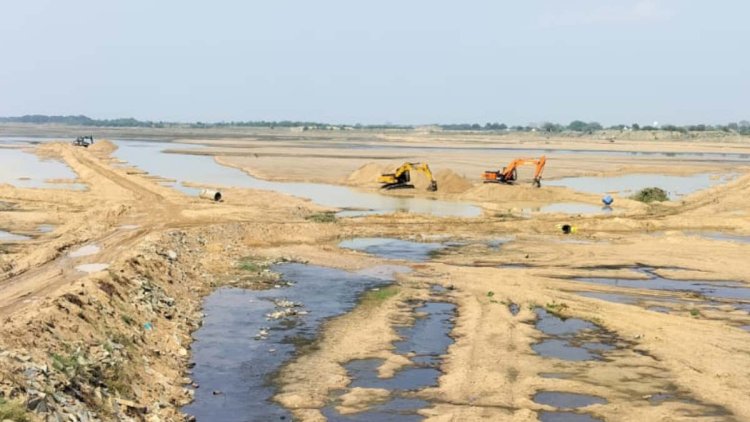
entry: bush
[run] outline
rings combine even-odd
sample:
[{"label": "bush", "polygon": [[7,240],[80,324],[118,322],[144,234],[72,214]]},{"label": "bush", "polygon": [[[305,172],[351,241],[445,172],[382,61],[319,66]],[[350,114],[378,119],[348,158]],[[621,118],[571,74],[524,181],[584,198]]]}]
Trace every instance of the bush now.
[{"label": "bush", "polygon": [[666,191],[660,188],[656,187],[650,187],[640,190],[639,192],[632,196],[632,199],[646,203],[667,201],[669,200],[668,195]]}]

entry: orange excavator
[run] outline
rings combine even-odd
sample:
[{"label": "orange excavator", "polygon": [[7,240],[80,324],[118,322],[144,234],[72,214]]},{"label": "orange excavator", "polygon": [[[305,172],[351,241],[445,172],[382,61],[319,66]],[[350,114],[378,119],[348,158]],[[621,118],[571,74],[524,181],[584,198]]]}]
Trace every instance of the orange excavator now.
[{"label": "orange excavator", "polygon": [[517,168],[525,164],[531,164],[535,165],[535,170],[533,184],[536,187],[540,187],[542,174],[546,163],[546,157],[542,155],[539,159],[531,158],[521,158],[513,160],[507,167],[505,167],[500,171],[484,171],[483,178],[485,183],[498,183],[513,184],[517,179]]}]

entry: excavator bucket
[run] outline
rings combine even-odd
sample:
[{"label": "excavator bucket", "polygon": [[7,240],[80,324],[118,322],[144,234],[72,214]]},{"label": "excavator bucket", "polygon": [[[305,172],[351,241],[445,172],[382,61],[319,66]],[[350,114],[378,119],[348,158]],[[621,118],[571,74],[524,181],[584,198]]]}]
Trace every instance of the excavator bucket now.
[{"label": "excavator bucket", "polygon": [[437,191],[437,182],[433,180],[434,181],[431,181],[430,185],[427,190],[433,192]]}]

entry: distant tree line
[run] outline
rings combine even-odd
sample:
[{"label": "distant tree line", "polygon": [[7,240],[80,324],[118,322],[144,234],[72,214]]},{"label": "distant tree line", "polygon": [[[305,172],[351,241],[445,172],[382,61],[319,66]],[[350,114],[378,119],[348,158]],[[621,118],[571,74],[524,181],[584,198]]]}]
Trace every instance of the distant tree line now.
[{"label": "distant tree line", "polygon": [[[280,121],[255,121],[201,122],[187,123],[156,121],[143,121],[132,118],[106,119],[93,119],[84,115],[53,116],[43,115],[25,115],[16,117],[0,117],[0,123],[60,124],[99,127],[136,127],[159,128],[172,127],[205,128],[240,127],[275,128],[300,128],[304,130],[407,130],[416,128],[411,125],[378,124],[372,125],[355,124],[351,125],[333,124],[317,122],[284,120]],[[510,126],[504,123],[475,123],[441,124],[435,126],[447,131],[507,131],[524,132],[537,131],[551,133],[571,132],[590,133],[606,129],[600,123],[575,120],[566,125],[550,122]],[[744,120],[723,125],[699,124],[680,126],[670,124],[655,126],[632,124],[621,124],[609,126],[606,130],[631,131],[662,131],[686,133],[691,132],[718,131],[750,135],[750,121]]]},{"label": "distant tree line", "polygon": [[566,125],[550,122],[545,122],[526,125],[509,126],[505,124],[493,123],[487,123],[483,125],[476,123],[446,124],[438,125],[441,129],[451,131],[503,131],[526,132],[537,131],[551,133],[573,132],[584,133],[591,133],[604,130],[633,131],[660,131],[685,133],[692,132],[718,131],[739,133],[745,135],[750,135],[750,122],[745,120],[724,125],[712,125],[702,124],[679,126],[670,124],[655,126],[642,126],[636,123],[630,125],[622,124],[613,125],[606,128],[598,122],[586,122],[579,120],[575,120]]}]

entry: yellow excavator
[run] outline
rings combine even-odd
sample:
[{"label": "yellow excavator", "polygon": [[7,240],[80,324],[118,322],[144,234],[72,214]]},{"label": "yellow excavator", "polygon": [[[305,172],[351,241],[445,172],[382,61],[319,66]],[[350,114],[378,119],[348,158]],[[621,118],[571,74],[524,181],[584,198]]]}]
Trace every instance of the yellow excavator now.
[{"label": "yellow excavator", "polygon": [[410,181],[410,171],[419,171],[424,173],[431,181],[427,191],[437,191],[437,184],[429,167],[426,163],[414,163],[406,162],[396,169],[394,173],[383,174],[378,178],[378,182],[382,183],[381,189],[392,190],[390,189],[414,188],[414,185],[409,183]]},{"label": "yellow excavator", "polygon": [[535,171],[533,181],[533,186],[540,187],[542,174],[546,163],[546,156],[542,156],[538,159],[530,158],[521,158],[513,160],[507,167],[505,167],[500,171],[485,171],[483,175],[484,183],[498,183],[513,184],[517,179],[517,168],[525,164],[531,164],[535,165]]}]

